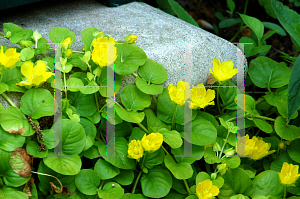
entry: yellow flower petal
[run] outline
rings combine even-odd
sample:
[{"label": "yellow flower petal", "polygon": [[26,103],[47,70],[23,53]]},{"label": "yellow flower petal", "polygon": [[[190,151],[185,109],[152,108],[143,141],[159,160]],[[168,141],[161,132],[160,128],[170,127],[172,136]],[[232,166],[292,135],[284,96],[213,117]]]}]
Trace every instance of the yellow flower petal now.
[{"label": "yellow flower petal", "polygon": [[31,78],[29,77],[33,76],[33,63],[31,62],[24,62],[26,63],[22,64],[21,69],[21,73],[27,78]]},{"label": "yellow flower petal", "polygon": [[45,63],[46,62],[44,62],[40,60],[38,60],[35,67],[34,68],[34,75],[43,75],[46,71],[46,67],[47,67]]}]

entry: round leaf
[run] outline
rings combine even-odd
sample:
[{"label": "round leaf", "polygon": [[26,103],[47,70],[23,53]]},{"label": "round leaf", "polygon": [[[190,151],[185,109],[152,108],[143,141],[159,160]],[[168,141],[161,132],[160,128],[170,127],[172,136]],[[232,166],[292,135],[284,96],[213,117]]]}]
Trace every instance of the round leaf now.
[{"label": "round leaf", "polygon": [[151,102],[150,96],[142,92],[134,85],[129,85],[124,88],[120,95],[123,105],[128,109],[126,110],[133,110],[135,111],[142,110],[145,108],[150,106]]},{"label": "round leaf", "polygon": [[165,142],[172,148],[179,148],[182,144],[183,143],[182,139],[180,135],[177,131],[173,130],[171,131],[167,130],[169,129],[163,128],[158,131],[158,132],[162,134],[163,136],[164,143]]},{"label": "round leaf", "polygon": [[276,118],[274,125],[276,133],[283,139],[289,140],[293,140],[300,136],[300,129],[297,127],[293,125],[286,125],[286,119],[280,116]]},{"label": "round leaf", "polygon": [[86,142],[86,136],[85,131],[81,124],[78,123],[68,119],[63,119],[62,122],[62,150],[64,154],[72,155],[74,154],[78,154],[82,152],[85,146]]},{"label": "round leaf", "polygon": [[92,81],[88,83],[89,84],[82,87],[79,87],[80,92],[81,92],[86,95],[87,94],[92,94],[98,92],[99,88],[99,87],[95,81]]},{"label": "round leaf", "polygon": [[183,179],[187,179],[193,176],[193,170],[190,164],[182,162],[180,163],[176,163],[172,158],[170,155],[166,155],[164,161],[164,162],[166,166],[171,172],[174,176],[176,178],[181,180]]},{"label": "round leaf", "polygon": [[20,55],[20,60],[24,62],[29,60],[34,57],[35,51],[33,49],[29,48],[25,48],[21,50]]},{"label": "round leaf", "polygon": [[128,75],[134,72],[138,69],[138,67],[144,64],[147,59],[147,57],[144,51],[140,48],[134,44],[129,44],[126,42],[121,41],[123,42],[118,42],[118,44],[116,44],[117,50],[117,58],[115,62],[115,72],[120,75]]},{"label": "round leaf", "polygon": [[91,51],[90,47],[92,43],[92,42],[95,38],[93,34],[96,32],[101,32],[96,28],[87,28],[83,30],[81,34],[82,42],[84,43],[84,47],[86,51]]},{"label": "round leaf", "polygon": [[4,197],[2,198],[9,199],[16,199],[14,198],[23,199],[28,199],[28,194],[18,190],[11,187],[6,186],[2,186],[4,187],[0,188],[0,195]]},{"label": "round leaf", "polygon": [[94,170],[88,169],[83,169],[76,175],[75,180],[75,184],[78,190],[83,193],[87,195],[93,195],[97,194],[98,187],[100,184],[100,179],[96,172]]},{"label": "round leaf", "polygon": [[98,195],[100,198],[111,199],[119,199],[123,196],[124,192],[124,189],[118,184],[113,182],[109,182],[105,184],[102,190],[99,189],[98,191]]},{"label": "round leaf", "polygon": [[144,93],[152,95],[161,94],[163,91],[163,87],[162,85],[148,84],[145,79],[138,77],[136,77],[136,85],[140,91],[141,90]]},{"label": "round leaf", "polygon": [[0,149],[7,151],[13,151],[18,147],[22,147],[25,142],[25,137],[24,137],[20,135],[15,134],[11,134],[3,130],[3,129],[0,125]]},{"label": "round leaf", "polygon": [[96,163],[94,167],[94,169],[98,174],[101,180],[105,180],[110,179],[118,175],[120,172],[119,168],[118,168],[114,166],[108,162],[100,158]]},{"label": "round leaf", "polygon": [[121,106],[116,105],[115,108],[116,112],[119,116],[122,119],[128,122],[134,123],[138,123],[142,122],[145,116],[145,113],[141,112],[132,112],[134,111],[129,112],[120,107]]},{"label": "round leaf", "polygon": [[148,82],[156,84],[161,84],[165,81],[167,80],[168,75],[164,67],[160,64],[151,59],[147,59],[145,63],[139,68],[139,75]]},{"label": "round leaf", "polygon": [[67,79],[67,89],[70,91],[75,92],[79,91],[79,88],[78,87],[84,86],[84,84],[81,79],[75,78],[71,78]]},{"label": "round leaf", "polygon": [[124,186],[129,185],[133,182],[134,178],[134,174],[133,171],[127,170],[121,170],[120,174],[113,178],[113,180],[117,181],[119,184],[124,185]]},{"label": "round leaf", "polygon": [[267,133],[271,133],[273,132],[273,128],[272,127],[269,123],[264,120],[256,118],[253,118],[253,120],[256,126],[261,130]]},{"label": "round leaf", "polygon": [[54,43],[59,43],[63,41],[65,39],[69,37],[71,38],[71,43],[74,43],[76,38],[75,34],[70,30],[64,27],[55,27],[50,30],[49,35],[50,40]]},{"label": "round leaf", "polygon": [[169,192],[172,186],[172,177],[168,171],[160,167],[153,167],[155,168],[149,170],[148,174],[143,174],[141,178],[141,182],[142,192],[145,196],[153,198],[161,198],[167,195]]},{"label": "round leaf", "polygon": [[197,185],[201,182],[208,179],[211,179],[209,174],[208,174],[205,172],[199,172],[196,177],[196,185]]},{"label": "round leaf", "polygon": [[269,58],[262,56],[259,57],[251,61],[250,64],[248,72],[251,79],[255,85],[261,88],[279,88],[288,84],[289,82],[289,78],[291,74],[291,69],[288,67],[283,63],[279,63]]},{"label": "round leaf", "polygon": [[86,141],[84,149],[83,149],[84,151],[88,149],[92,146],[94,145],[95,139],[97,133],[96,126],[89,120],[84,118],[80,118],[80,123],[83,127],[85,129],[86,135]]},{"label": "round leaf", "polygon": [[70,100],[70,104],[75,107],[76,107],[77,113],[81,114],[79,115],[82,116],[86,117],[88,116],[92,116],[97,110],[97,109],[95,101],[95,96],[92,94],[85,95],[80,92],[71,92],[73,93],[68,93],[68,99]]},{"label": "round leaf", "polygon": [[280,182],[279,176],[277,172],[271,170],[267,170],[262,172],[255,177],[253,181],[253,192],[251,196],[267,196],[272,194],[273,195],[278,196],[282,198],[284,185]]},{"label": "round leaf", "polygon": [[10,157],[10,153],[9,153],[6,151],[0,149],[0,160],[1,158],[0,165],[0,176],[4,175],[10,168],[11,170],[10,162],[9,164]]},{"label": "round leaf", "polygon": [[183,162],[187,163],[192,164],[196,161],[199,160],[203,157],[204,153],[204,146],[192,145],[192,154],[190,154],[190,151],[184,151],[184,143],[182,146],[176,149],[171,149],[172,154],[174,154],[177,162]]},{"label": "round leaf", "polygon": [[50,92],[51,91],[49,91],[45,89],[30,89],[22,96],[20,109],[21,109],[23,113],[27,115],[33,119],[38,119],[45,116],[50,116],[54,115],[54,99]]},{"label": "round leaf", "polygon": [[158,165],[159,165],[164,162],[165,153],[164,152],[162,148],[158,149],[157,151],[150,153],[146,151],[144,157],[145,158],[144,162],[146,167],[150,169],[154,168],[152,167]]},{"label": "round leaf", "polygon": [[29,154],[35,157],[36,158],[43,158],[48,154],[48,150],[44,151],[39,151],[39,147],[38,143],[33,141],[29,141],[26,146],[26,150],[28,153]]},{"label": "round leaf", "polygon": [[296,161],[296,162],[300,163],[300,139],[295,139],[297,140],[293,140],[290,144],[287,149],[288,153],[292,160]]},{"label": "round leaf", "polygon": [[23,177],[18,174],[12,169],[11,169],[9,170],[5,173],[5,174],[3,178],[3,180],[5,184],[5,185],[13,187],[18,187],[25,184],[26,182],[30,180],[30,176],[26,177]]}]

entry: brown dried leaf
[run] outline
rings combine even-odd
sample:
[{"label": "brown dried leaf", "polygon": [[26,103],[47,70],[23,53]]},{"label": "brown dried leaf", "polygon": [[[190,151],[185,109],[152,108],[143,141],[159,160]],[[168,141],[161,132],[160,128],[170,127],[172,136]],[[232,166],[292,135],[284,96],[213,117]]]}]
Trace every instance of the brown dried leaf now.
[{"label": "brown dried leaf", "polygon": [[31,176],[31,167],[33,164],[33,156],[32,156],[27,153],[26,149],[19,147],[14,150],[15,151],[11,154],[9,162],[13,170],[21,176],[23,177],[27,177]]},{"label": "brown dried leaf", "polygon": [[208,77],[207,81],[208,82],[206,83],[211,85],[215,83],[216,81],[215,82],[214,78],[212,74]]},{"label": "brown dried leaf", "polygon": [[50,182],[50,183],[52,190],[52,196],[56,194],[60,194],[62,191],[62,189],[58,187],[52,182]]},{"label": "brown dried leaf", "polygon": [[31,194],[32,190],[32,185],[34,182],[34,178],[31,178],[25,185],[23,191],[23,192],[28,194],[29,197],[32,197],[32,192]]},{"label": "brown dried leaf", "polygon": [[67,187],[63,186],[62,196],[63,195],[64,195],[68,193],[68,196],[72,196],[73,194],[70,192],[69,187]]},{"label": "brown dried leaf", "polygon": [[10,129],[6,130],[10,133],[13,134],[20,134],[20,135],[24,134],[25,130],[26,129],[22,128],[17,130]]}]

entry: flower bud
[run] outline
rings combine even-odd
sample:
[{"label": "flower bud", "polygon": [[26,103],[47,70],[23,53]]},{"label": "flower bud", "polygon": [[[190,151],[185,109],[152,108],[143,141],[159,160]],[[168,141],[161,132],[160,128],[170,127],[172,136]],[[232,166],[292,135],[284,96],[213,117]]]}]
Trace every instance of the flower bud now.
[{"label": "flower bud", "polygon": [[224,150],[224,152],[226,156],[227,157],[231,156],[235,154],[235,149],[234,151],[233,147],[230,148],[226,150]]},{"label": "flower bud", "polygon": [[65,54],[69,59],[72,55],[73,51],[72,49],[68,49]]},{"label": "flower bud", "polygon": [[148,170],[145,166],[144,168],[143,166],[142,171],[147,174],[148,172]]},{"label": "flower bud", "polygon": [[82,47],[81,51],[82,50],[84,53],[85,51],[85,47]]},{"label": "flower bud", "polygon": [[21,42],[20,40],[21,47],[26,48],[27,47],[29,47],[34,44],[30,41],[22,40]]},{"label": "flower bud", "polygon": [[71,47],[71,38],[69,37],[65,39],[60,43],[62,43],[62,47],[65,51],[66,50]]},{"label": "flower bud", "polygon": [[221,151],[221,147],[220,146],[216,141],[213,146],[213,151],[218,152],[216,151]]},{"label": "flower bud", "polygon": [[280,142],[278,146],[280,149],[284,149],[285,147],[285,143],[284,142]]},{"label": "flower bud", "polygon": [[136,41],[137,37],[136,35],[132,35],[130,34],[127,36],[123,38],[129,43],[132,43]]},{"label": "flower bud", "polygon": [[92,73],[88,72],[87,73],[87,77],[89,81],[92,81],[94,78],[95,77]]},{"label": "flower bud", "polygon": [[67,62],[67,58],[61,58],[61,65],[64,67],[65,66]]},{"label": "flower bud", "polygon": [[37,42],[41,37],[42,39],[42,36],[36,29],[33,33],[32,39]]},{"label": "flower bud", "polygon": [[215,180],[217,176],[217,173],[212,173],[211,176],[211,180]]},{"label": "flower bud", "polygon": [[227,167],[226,163],[222,164],[220,164],[217,166],[218,172],[219,172],[223,175],[226,173]]},{"label": "flower bud", "polygon": [[102,68],[98,67],[93,71],[93,74],[96,76],[100,76],[101,74],[101,69]]},{"label": "flower bud", "polygon": [[6,33],[5,37],[9,39],[11,36],[11,32],[10,31],[6,32]]}]

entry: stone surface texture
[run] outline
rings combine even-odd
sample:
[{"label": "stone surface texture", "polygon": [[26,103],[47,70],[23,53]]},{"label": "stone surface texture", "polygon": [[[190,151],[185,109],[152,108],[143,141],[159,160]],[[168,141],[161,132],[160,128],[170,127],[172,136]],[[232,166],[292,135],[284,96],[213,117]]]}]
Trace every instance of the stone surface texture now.
[{"label": "stone surface texture", "polygon": [[[83,46],[80,35],[82,31],[87,28],[94,27],[104,31],[108,35],[113,37],[117,40],[124,40],[124,37],[131,33],[137,35],[136,45],[142,48],[146,53],[148,58],[152,59],[164,66],[168,73],[168,80],[163,84],[165,88],[171,83],[176,84],[181,80],[185,80],[185,67],[192,67],[192,84],[206,83],[212,63],[213,58],[217,58],[222,62],[228,60],[232,60],[240,72],[247,68],[247,63],[243,55],[242,51],[233,44],[215,35],[179,19],[151,6],[141,2],[135,2],[115,7],[107,7],[93,0],[71,0],[58,1],[46,1],[28,5],[23,9],[11,9],[0,13],[0,28],[3,23],[12,22],[26,29],[38,30],[49,42],[48,34],[51,29],[55,27],[66,27],[75,33],[76,37],[76,41],[72,47],[75,50],[80,50]],[[134,77],[132,75],[123,77],[123,86],[134,83]],[[1,39],[0,45],[13,46],[7,40]],[[0,98],[0,103],[4,100]],[[8,105],[3,104],[5,108]]]}]

